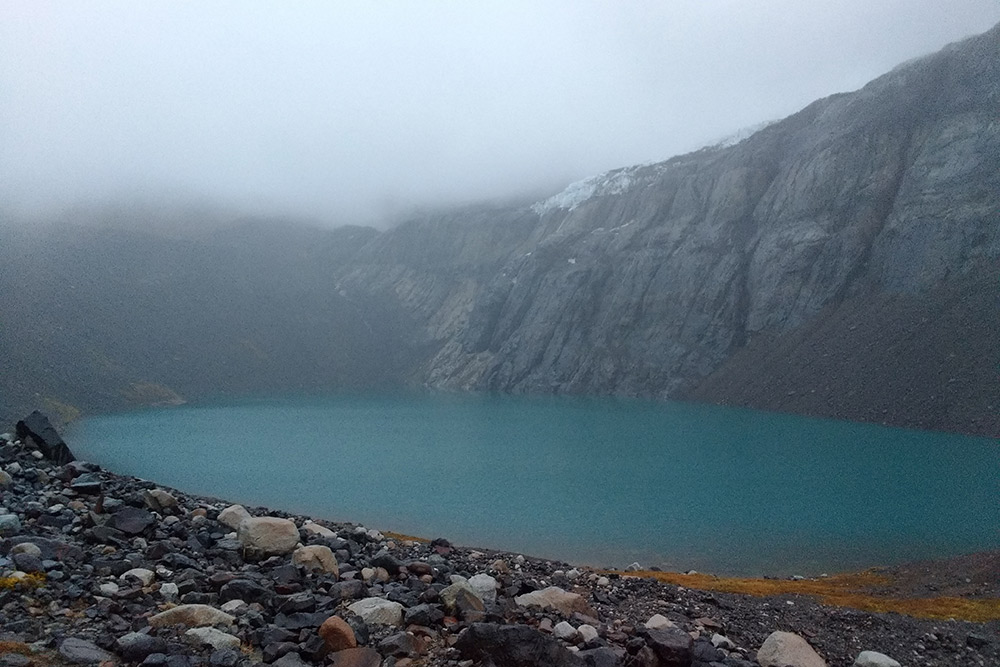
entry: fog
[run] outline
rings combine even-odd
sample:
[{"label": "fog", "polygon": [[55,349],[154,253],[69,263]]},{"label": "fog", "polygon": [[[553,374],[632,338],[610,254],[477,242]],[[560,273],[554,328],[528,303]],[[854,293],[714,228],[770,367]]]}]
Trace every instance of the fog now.
[{"label": "fog", "polygon": [[790,114],[816,98],[858,87],[900,63],[1000,22],[997,0],[835,0],[824,4],[793,0],[739,0],[427,2],[102,2],[68,3],[0,0],[0,215],[50,215],[68,206],[120,200],[151,202],[178,199],[309,217],[327,223],[387,223],[413,207],[439,206],[482,199],[538,198],[555,192],[569,182],[619,166],[662,159],[712,143],[741,128]]}]

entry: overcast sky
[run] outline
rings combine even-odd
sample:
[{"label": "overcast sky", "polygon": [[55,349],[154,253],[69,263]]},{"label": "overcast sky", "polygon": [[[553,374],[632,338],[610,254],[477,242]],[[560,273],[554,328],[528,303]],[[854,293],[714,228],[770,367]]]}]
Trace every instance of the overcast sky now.
[{"label": "overcast sky", "polygon": [[111,198],[194,197],[341,222],[374,222],[410,206],[552,193],[569,182],[619,166],[662,159],[700,147],[748,125],[789,115],[816,98],[856,88],[901,62],[989,28],[1000,20],[999,0],[683,0],[378,2],[60,2],[0,0],[0,210],[48,208]]}]

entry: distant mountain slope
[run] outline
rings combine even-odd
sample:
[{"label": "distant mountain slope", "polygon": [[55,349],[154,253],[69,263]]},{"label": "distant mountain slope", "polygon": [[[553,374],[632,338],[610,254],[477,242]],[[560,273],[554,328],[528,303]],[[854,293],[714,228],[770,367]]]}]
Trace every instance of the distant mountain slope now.
[{"label": "distant mountain slope", "polygon": [[686,398],[844,418],[1000,436],[1000,27],[897,68],[854,93],[833,95],[730,146],[716,146],[656,164],[624,168],[582,182],[531,207],[482,206],[418,217],[387,232],[351,228],[322,231],[271,223],[246,224],[189,239],[110,229],[64,229],[40,242],[15,236],[0,243],[1,419],[45,400],[89,410],[211,394],[419,384],[452,389],[590,393]]},{"label": "distant mountain slope", "polygon": [[4,365],[0,381],[0,416],[10,423],[29,407],[43,407],[54,413],[115,408],[223,394],[398,385],[403,372],[414,364],[403,337],[407,329],[398,325],[390,311],[371,301],[360,304],[332,290],[334,270],[377,232],[365,228],[343,228],[333,231],[248,222],[195,238],[172,239],[156,234],[118,229],[58,228],[42,235],[6,232],[0,245],[0,349]]},{"label": "distant mountain slope", "polygon": [[[988,411],[1000,405],[995,374],[997,346],[969,343],[965,337],[982,334],[991,313],[976,317],[976,309],[996,303],[996,282],[971,284],[967,278],[994,274],[1000,238],[1000,27],[898,68],[856,92],[829,97],[731,147],[712,148],[654,165],[622,169],[581,183],[531,208],[503,213],[504,220],[429,220],[408,225],[373,241],[381,249],[417,237],[424,246],[448,248],[442,256],[401,252],[377,262],[363,252],[347,278],[373,295],[397,295],[439,349],[423,368],[426,381],[435,386],[531,392],[586,392],[693,397],[918,426],[1000,434]],[[777,400],[774,395],[810,395],[830,382],[822,363],[828,345],[848,345],[831,330],[839,304],[854,308],[872,327],[904,326],[909,316],[895,312],[907,298],[931,313],[948,304],[952,317],[931,318],[906,336],[910,350],[931,345],[955,355],[934,363],[939,372],[876,373],[896,353],[888,341],[869,337],[865,346],[851,349],[840,380],[823,393],[828,403]],[[796,336],[810,342],[788,361],[797,371],[773,377],[779,365],[768,362]],[[876,410],[861,397],[881,396],[879,404],[899,394],[901,383],[913,380],[905,408]],[[487,271],[472,271],[460,258],[488,256]],[[743,376],[761,378],[741,391],[731,385]],[[742,350],[740,372],[725,363]],[[854,392],[857,401],[830,395]]]}]

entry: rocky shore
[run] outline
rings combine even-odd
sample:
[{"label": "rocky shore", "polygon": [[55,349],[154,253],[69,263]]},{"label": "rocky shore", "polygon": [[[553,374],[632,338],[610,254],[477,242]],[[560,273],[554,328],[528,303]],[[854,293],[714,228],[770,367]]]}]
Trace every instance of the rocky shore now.
[{"label": "rocky shore", "polygon": [[495,666],[782,667],[1000,664],[1000,623],[930,620],[826,606],[803,594],[760,597],[696,590],[620,573],[597,572],[517,554],[457,547],[440,538],[430,542],[385,534],[359,525],[332,523],[263,508],[245,508],[212,498],[194,496],[80,462],[37,417],[19,423],[18,433],[0,438],[0,666],[87,664],[141,664],[150,667],[211,667],[332,665],[338,667]]}]

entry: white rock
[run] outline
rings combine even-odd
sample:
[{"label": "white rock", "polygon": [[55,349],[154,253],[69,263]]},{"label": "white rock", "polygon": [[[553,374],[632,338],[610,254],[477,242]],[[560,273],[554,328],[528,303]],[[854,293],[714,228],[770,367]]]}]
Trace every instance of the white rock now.
[{"label": "white rock", "polygon": [[177,599],[179,595],[179,590],[177,584],[168,582],[169,583],[162,583],[159,590],[162,597],[168,601],[173,601]]},{"label": "white rock", "polygon": [[362,579],[366,582],[368,582],[375,577],[375,569],[368,567],[366,567],[361,570]]},{"label": "white rock", "polygon": [[361,617],[367,623],[371,624],[397,626],[402,623],[403,615],[403,606],[399,603],[376,597],[361,599],[348,606],[349,611]]},{"label": "white rock", "polygon": [[368,537],[375,541],[381,541],[385,538],[377,529],[372,529],[367,531]]},{"label": "white rock", "polygon": [[239,649],[241,643],[239,638],[210,627],[189,628],[184,635],[195,644],[211,646],[214,650],[235,649]]},{"label": "white rock", "polygon": [[473,576],[467,581],[475,592],[484,602],[491,603],[495,603],[497,592],[497,580],[490,575],[481,573]]},{"label": "white rock", "polygon": [[608,587],[610,584],[610,579],[605,576],[600,576],[597,580],[597,585],[601,587]]},{"label": "white rock", "polygon": [[566,572],[566,577],[571,581],[575,580],[581,576],[581,572],[578,569],[574,568]]},{"label": "white rock", "polygon": [[582,624],[577,629],[581,639],[584,642],[589,642],[598,638],[599,634],[596,628],[588,624]]},{"label": "white rock", "polygon": [[309,533],[324,538],[332,538],[336,537],[336,533],[330,529],[315,523],[310,520],[304,523],[303,528],[305,530]]},{"label": "white rock", "polygon": [[232,599],[221,605],[222,611],[232,614],[248,606],[246,602],[240,599]]},{"label": "white rock", "polygon": [[634,572],[635,571],[642,571],[643,567],[637,562],[633,562],[625,568],[627,572],[628,571]]},{"label": "white rock", "polygon": [[551,586],[542,590],[534,591],[514,598],[515,603],[521,606],[538,606],[544,608],[553,608],[568,616],[575,612],[579,612],[593,617],[594,613],[589,607],[586,601],[581,595],[565,591],[557,587]]},{"label": "white rock", "polygon": [[657,629],[672,628],[676,627],[675,624],[661,614],[655,614],[645,623],[645,627],[652,629]]},{"label": "white rock", "polygon": [[99,589],[102,596],[107,597],[111,597],[118,593],[119,589],[118,585],[112,582],[108,582],[100,584]]},{"label": "white rock", "polygon": [[22,553],[28,554],[38,558],[41,558],[42,553],[40,548],[35,544],[28,542],[22,542],[11,547],[10,552],[11,556]]},{"label": "white rock", "polygon": [[765,639],[757,654],[757,660],[761,667],[827,667],[826,663],[804,639],[798,635],[791,632],[775,631]]},{"label": "white rock", "polygon": [[17,462],[14,462],[6,466],[6,470],[9,474],[14,475],[18,475],[22,473],[23,469],[21,465]]},{"label": "white rock", "polygon": [[296,548],[299,538],[298,530],[294,522],[287,519],[275,517],[251,517],[243,520],[239,525],[237,533],[240,544],[249,555],[256,557],[263,557],[290,553]]},{"label": "white rock", "polygon": [[251,516],[247,510],[241,505],[230,505],[218,514],[218,521],[229,528],[238,529],[241,522]]},{"label": "white rock", "polygon": [[297,548],[292,555],[292,563],[297,566],[301,566],[309,570],[317,570],[322,572],[329,573],[339,576],[339,569],[337,561],[332,551],[329,547],[321,545],[311,545]]},{"label": "white rock", "polygon": [[119,577],[123,581],[130,577],[136,579],[141,583],[143,587],[148,586],[152,583],[155,578],[155,574],[150,570],[143,568],[133,568],[124,573]]},{"label": "white rock", "polygon": [[188,604],[178,606],[151,616],[148,620],[149,625],[155,628],[176,625],[184,625],[190,627],[197,627],[217,625],[230,625],[236,620],[233,616],[215,608],[202,604]]},{"label": "white rock", "polygon": [[900,663],[888,656],[878,652],[872,651],[863,651],[858,656],[854,662],[852,667],[901,667]]},{"label": "white rock", "polygon": [[733,642],[728,638],[720,634],[714,633],[711,639],[712,644],[717,648],[727,650],[734,650],[737,648],[734,642]]},{"label": "white rock", "polygon": [[575,628],[572,625],[565,621],[559,621],[553,629],[553,634],[558,638],[571,643],[575,643],[579,634]]}]

